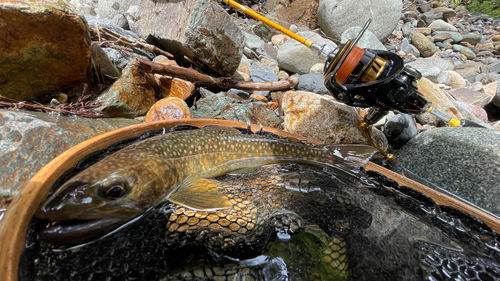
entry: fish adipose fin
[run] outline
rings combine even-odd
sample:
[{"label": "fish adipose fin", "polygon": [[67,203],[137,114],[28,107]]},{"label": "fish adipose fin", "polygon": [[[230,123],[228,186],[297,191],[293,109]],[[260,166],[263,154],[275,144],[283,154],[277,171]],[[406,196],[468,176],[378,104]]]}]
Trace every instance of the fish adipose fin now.
[{"label": "fish adipose fin", "polygon": [[185,180],[167,199],[172,202],[181,205],[194,209],[201,210],[211,210],[228,208],[232,206],[227,197],[222,195],[218,190],[219,184],[217,181],[210,179],[197,177],[193,177]]}]

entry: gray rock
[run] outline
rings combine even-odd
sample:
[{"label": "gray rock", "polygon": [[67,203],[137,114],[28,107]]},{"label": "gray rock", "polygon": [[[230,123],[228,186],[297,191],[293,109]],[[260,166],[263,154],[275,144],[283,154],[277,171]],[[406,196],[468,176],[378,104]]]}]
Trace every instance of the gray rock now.
[{"label": "gray rock", "polygon": [[442,18],[443,20],[447,20],[448,18],[452,18],[456,16],[456,12],[451,8],[443,7],[436,7],[438,8],[434,8],[433,10],[435,14],[440,13],[442,13]]},{"label": "gray rock", "polygon": [[496,214],[500,215],[500,205],[498,201],[500,194],[500,188],[498,188],[498,175],[500,171],[500,145],[500,131],[478,128],[440,128],[420,133],[395,153],[396,160],[393,164],[395,171],[438,190],[442,189]]},{"label": "gray rock", "polygon": [[455,44],[452,46],[452,50],[456,52],[461,52],[462,49],[466,48],[468,48],[462,45]]},{"label": "gray rock", "polygon": [[496,60],[492,63],[491,63],[488,65],[490,72],[495,73],[500,73],[500,60]]},{"label": "gray rock", "polygon": [[460,33],[451,31],[436,31],[432,33],[433,35],[442,34],[450,34],[453,43],[458,43],[462,41],[463,40],[463,36]]},{"label": "gray rock", "polygon": [[452,38],[451,34],[447,33],[437,33],[439,34],[435,34],[432,38],[434,43],[441,42],[449,39]]},{"label": "gray rock", "polygon": [[96,9],[97,15],[101,18],[111,19],[118,14],[123,14],[127,11],[130,6],[135,5],[140,5],[141,0],[100,0]]},{"label": "gray rock", "polygon": [[230,76],[235,72],[242,57],[245,37],[242,32],[223,8],[216,2],[209,0],[194,0],[181,2],[151,1],[143,1],[137,14],[137,27],[132,27],[133,31],[148,41],[154,43],[161,48],[170,52],[181,62],[185,55],[191,60],[203,64],[221,75]]},{"label": "gray rock", "polygon": [[461,75],[467,80],[472,83],[474,83],[475,78],[478,74],[485,73],[489,73],[489,69],[487,65],[485,65],[480,62],[468,61],[464,63],[456,66],[454,70]]},{"label": "gray rock", "polygon": [[108,79],[108,81],[113,81],[117,79],[122,73],[114,66],[112,62],[102,48],[97,44],[92,44],[91,49],[92,53],[91,58],[92,56],[92,64],[96,71],[99,76],[99,79]]},{"label": "gray rock", "polygon": [[415,30],[414,26],[410,23],[405,23],[402,28],[403,35],[407,38],[411,39],[415,34]]},{"label": "gray rock", "polygon": [[473,45],[474,45],[478,44],[481,40],[482,39],[482,35],[481,34],[477,34],[473,33],[475,34],[467,34],[463,35],[463,40],[460,42],[467,42]]},{"label": "gray rock", "polygon": [[154,58],[154,54],[144,50],[136,48],[132,48],[133,52],[118,50],[114,48],[102,48],[112,62],[117,68],[122,69],[126,67],[128,63],[138,57],[141,57],[148,60],[152,60]]},{"label": "gray rock", "polygon": [[477,123],[486,127],[488,127],[487,122],[488,122],[488,118],[486,110],[478,106],[470,104],[466,102],[459,100],[455,101],[453,101],[453,103],[457,108],[460,112],[464,119]]},{"label": "gray rock", "polygon": [[258,22],[252,29],[253,33],[258,36],[263,40],[266,42],[270,42],[273,35],[281,34],[281,33],[275,29],[266,24],[262,22]]},{"label": "gray rock", "polygon": [[461,49],[460,53],[466,56],[468,60],[472,60],[476,58],[476,56],[474,52],[469,48],[466,47],[466,48]]},{"label": "gray rock", "polygon": [[111,23],[112,23],[117,26],[125,30],[130,30],[127,18],[122,14],[118,14],[112,18]]},{"label": "gray rock", "polygon": [[387,138],[388,142],[396,148],[397,148],[408,142],[410,140],[417,135],[418,131],[416,121],[411,115],[407,114],[398,114],[391,118],[385,123],[383,131],[384,134]]},{"label": "gray rock", "polygon": [[318,94],[329,95],[328,91],[324,85],[324,75],[322,74],[316,73],[313,73],[309,74],[305,74],[300,76],[299,78],[299,82],[297,86],[297,90],[305,91],[314,93]]},{"label": "gray rock", "polygon": [[[387,50],[386,48],[377,38],[371,31],[367,30],[360,39],[357,45],[359,47],[364,49],[383,50]],[[351,27],[341,34],[341,43],[343,44],[347,42],[349,40],[354,40],[360,31],[361,31],[361,27]]]},{"label": "gray rock", "polygon": [[258,48],[263,47],[264,43],[265,42],[261,40],[260,37],[246,32],[242,32],[245,37],[245,46],[254,51],[256,51]]},{"label": "gray rock", "polygon": [[269,73],[273,75],[276,75],[275,72],[274,68],[273,68],[269,66],[264,66],[262,65],[258,62],[253,62],[248,68],[248,69],[250,76],[256,75],[258,76],[257,72],[264,72]]},{"label": "gray rock", "polygon": [[442,20],[434,20],[428,27],[433,31],[452,31],[456,32],[458,31],[456,27]]},{"label": "gray rock", "polygon": [[[256,71],[251,74],[251,81],[256,82],[274,82],[279,81],[279,80],[278,76],[273,72],[275,71],[270,72],[260,71]],[[270,93],[270,91],[253,91],[254,94],[262,95],[263,96],[268,97]]]},{"label": "gray rock", "polygon": [[[478,74],[475,78],[475,82],[482,82],[483,84],[488,84],[492,82],[500,80],[500,74],[496,73],[481,73],[483,74]],[[483,83],[483,81],[487,81]]]},{"label": "gray rock", "polygon": [[429,69],[433,67],[438,67],[441,71],[452,70],[455,68],[453,64],[449,61],[446,59],[431,57],[427,58],[423,58],[416,60],[418,61],[411,62],[407,64],[406,65],[414,68],[421,72],[423,72],[427,69]]},{"label": "gray rock", "polygon": [[14,196],[26,185],[27,181],[40,169],[57,156],[72,147],[90,138],[111,130],[140,123],[132,119],[106,118],[78,118],[73,116],[16,110],[8,110],[0,109],[0,141],[0,158],[9,161],[5,164],[0,165],[0,191],[1,195]]},{"label": "gray rock", "polygon": [[[318,56],[317,53],[295,40],[288,40],[278,49],[278,63],[280,67],[291,72],[302,74],[307,74],[314,64],[322,62]],[[321,46],[325,44],[330,44],[336,48],[336,44],[329,40],[325,39],[318,34],[311,31],[306,31],[304,32],[298,32],[297,34]]]},{"label": "gray rock", "polygon": [[372,0],[368,2],[353,0],[325,0],[320,2],[320,6],[318,10],[318,22],[323,32],[327,35],[334,38],[339,39],[342,33],[350,27],[355,26],[363,26],[368,19],[372,17],[373,21],[370,26],[369,30],[373,32],[380,41],[389,36],[395,28],[401,16],[402,6],[402,1],[396,0]]},{"label": "gray rock", "polygon": [[420,15],[420,20],[424,22],[426,27],[427,26],[430,25],[434,20],[434,11],[431,10],[431,11],[426,12]]},{"label": "gray rock", "polygon": [[443,72],[440,72],[437,78],[437,83],[440,84],[450,85],[451,83],[451,77],[449,73],[445,71],[441,71]]},{"label": "gray rock", "polygon": [[439,75],[445,71],[442,70],[438,67],[433,67],[425,69],[424,68],[421,72],[423,78],[424,77],[435,83],[439,83],[438,80]]},{"label": "gray rock", "polygon": [[91,15],[85,14],[85,18],[88,24],[93,27],[97,29],[97,26],[104,27],[113,31],[114,32],[119,34],[131,40],[138,40],[140,37],[136,34],[130,30],[126,30],[118,26],[110,20]]}]

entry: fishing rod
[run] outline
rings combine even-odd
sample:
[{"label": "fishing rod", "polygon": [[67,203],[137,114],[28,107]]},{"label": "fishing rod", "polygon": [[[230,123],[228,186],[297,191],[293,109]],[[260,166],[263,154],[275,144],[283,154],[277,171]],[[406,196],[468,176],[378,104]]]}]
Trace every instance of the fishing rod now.
[{"label": "fishing rod", "polygon": [[371,145],[377,148],[385,158],[392,162],[394,157],[382,149],[376,144],[372,132],[372,126],[391,110],[396,110],[400,112],[415,115],[430,113],[451,126],[484,127],[476,123],[464,119],[458,120],[436,109],[432,105],[418,90],[417,81],[423,77],[418,70],[404,65],[403,59],[397,54],[382,50],[363,49],[356,46],[359,41],[371,23],[372,19],[367,21],[354,40],[350,40],[336,48],[329,44],[321,46],[306,39],[268,19],[249,8],[238,3],[233,0],[222,0],[223,2],[236,8],[279,31],[317,52],[320,58],[326,62],[323,70],[325,87],[332,96],[338,101],[354,107],[369,108],[367,112],[358,125],[359,129],[365,133]]}]

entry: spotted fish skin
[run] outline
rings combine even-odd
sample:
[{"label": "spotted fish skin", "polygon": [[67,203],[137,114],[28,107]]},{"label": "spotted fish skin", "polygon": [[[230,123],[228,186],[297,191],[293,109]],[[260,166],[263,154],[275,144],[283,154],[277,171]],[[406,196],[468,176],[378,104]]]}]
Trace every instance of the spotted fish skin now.
[{"label": "spotted fish skin", "polygon": [[220,194],[211,178],[245,169],[259,167],[268,163],[301,162],[334,167],[340,172],[352,176],[360,165],[363,165],[376,150],[372,147],[363,145],[335,145],[313,146],[297,142],[251,134],[244,134],[233,128],[212,126],[200,129],[174,132],[153,137],[131,145],[107,157],[73,177],[56,191],[52,196],[42,203],[37,213],[38,217],[57,221],[80,220],[89,220],[85,223],[67,226],[57,225],[46,230],[42,235],[55,241],[62,237],[67,241],[82,242],[82,236],[92,239],[101,235],[141,214],[150,207],[165,199],[199,210],[225,209],[233,206],[226,196]]}]

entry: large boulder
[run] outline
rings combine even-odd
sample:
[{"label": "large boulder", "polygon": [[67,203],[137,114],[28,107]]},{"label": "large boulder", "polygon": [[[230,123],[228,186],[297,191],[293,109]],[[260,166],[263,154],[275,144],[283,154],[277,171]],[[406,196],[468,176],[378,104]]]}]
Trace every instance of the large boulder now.
[{"label": "large boulder", "polygon": [[402,1],[396,0],[373,0],[369,1],[347,0],[322,0],[320,4],[318,12],[318,20],[322,31],[327,35],[336,39],[340,39],[342,33],[350,27],[355,26],[363,26],[370,17],[373,21],[368,29],[373,32],[379,40],[383,40],[389,36],[394,30],[398,23],[401,17],[402,5]]},{"label": "large boulder", "polygon": [[242,56],[245,37],[228,14],[217,2],[210,0],[198,0],[172,1],[143,1],[137,14],[138,20],[132,28],[137,34],[148,41],[157,45],[175,55],[181,63],[183,57],[187,56],[192,62],[199,62],[221,75],[230,76],[236,71]]},{"label": "large boulder", "polygon": [[0,84],[1,94],[6,97],[17,100],[25,100],[30,99],[42,93],[53,91],[87,80],[87,72],[90,62],[90,38],[85,21],[73,11],[71,6],[67,5],[64,1],[14,1],[8,0],[0,2]]},{"label": "large boulder", "polygon": [[500,195],[500,189],[498,183],[498,175],[500,171],[500,146],[500,131],[480,128],[440,128],[426,131],[417,135],[394,154],[396,160],[393,164],[395,171],[438,190],[443,189],[500,216],[500,205],[498,199]]},{"label": "large boulder", "polygon": [[111,20],[117,15],[121,14],[125,14],[130,7],[130,6],[139,5],[141,2],[141,0],[99,0],[97,8],[95,10],[99,17],[104,18]]}]

